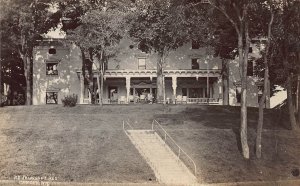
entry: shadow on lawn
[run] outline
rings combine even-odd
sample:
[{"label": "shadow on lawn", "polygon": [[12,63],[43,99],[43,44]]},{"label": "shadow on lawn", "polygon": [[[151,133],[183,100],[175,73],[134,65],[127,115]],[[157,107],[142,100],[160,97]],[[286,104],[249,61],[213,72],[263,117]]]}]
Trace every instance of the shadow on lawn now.
[{"label": "shadow on lawn", "polygon": [[[183,129],[222,129],[226,130],[227,129],[231,130],[235,137],[238,149],[241,154],[242,152],[240,138],[240,107],[226,106],[212,106],[194,105],[192,106],[187,106],[179,110],[178,107],[169,107],[169,112],[162,114],[156,114],[155,118],[163,125],[176,130],[180,128]],[[286,112],[278,109],[265,109],[264,114],[264,123],[263,128],[272,131],[286,131],[290,129],[288,125],[288,117]],[[249,140],[255,141],[256,132],[258,115],[258,108],[248,108],[248,132]],[[254,148],[255,143],[251,143],[249,147],[252,155],[254,152],[255,146]]]},{"label": "shadow on lawn", "polygon": [[[209,128],[226,129],[240,129],[240,107],[224,106],[205,106],[207,107],[205,111],[201,108],[202,109],[196,108],[187,108],[184,112],[184,114],[189,115],[189,119],[193,122],[201,123],[204,126]],[[265,109],[264,116],[264,123],[263,128],[271,130],[285,130],[290,129],[288,122],[288,117],[286,113],[277,109]],[[257,125],[258,113],[258,108],[248,108],[248,128],[256,129]]]}]

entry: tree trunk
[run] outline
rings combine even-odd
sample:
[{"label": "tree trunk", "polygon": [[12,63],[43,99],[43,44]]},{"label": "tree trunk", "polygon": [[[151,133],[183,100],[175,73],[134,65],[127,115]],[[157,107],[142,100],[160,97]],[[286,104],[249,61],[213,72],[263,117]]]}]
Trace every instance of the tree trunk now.
[{"label": "tree trunk", "polygon": [[[98,88],[95,95],[96,95],[95,99],[96,101],[95,102],[96,104],[100,104],[102,107],[102,102],[100,101],[101,97],[100,92],[100,72],[101,74],[100,70],[98,70],[97,75],[97,86]],[[97,102],[97,92],[99,97],[99,102]]]},{"label": "tree trunk", "polygon": [[228,63],[224,58],[222,61],[222,67],[223,73],[222,77],[223,97],[223,105],[229,105],[229,78],[228,74],[229,75]]},{"label": "tree trunk", "polygon": [[[257,158],[261,158],[261,152],[262,144],[261,146],[262,132],[264,116],[264,107],[266,102],[269,85],[269,69],[267,59],[267,57],[265,57],[265,64],[264,81],[264,85],[263,94],[260,100],[259,101],[259,113],[257,129],[256,144],[256,156]],[[265,55],[267,55],[266,53]]]},{"label": "tree trunk", "polygon": [[292,79],[291,74],[288,74],[287,81],[287,101],[289,114],[290,122],[292,129],[292,130],[296,130],[299,129],[298,125],[297,124],[295,116],[295,112],[293,103],[292,88]]},{"label": "tree trunk", "polygon": [[299,67],[300,63],[300,52],[297,52],[296,59],[298,63],[297,70],[298,68],[297,74],[298,72],[297,77],[297,92],[298,106],[297,110],[298,120],[298,126],[300,126],[300,107],[299,109],[300,105],[299,107],[300,101],[300,65]]},{"label": "tree trunk", "polygon": [[31,68],[30,57],[26,55],[26,56],[23,57],[24,69],[24,74],[26,81],[26,103],[24,104],[28,105],[31,105],[31,85],[30,70]]},{"label": "tree trunk", "polygon": [[163,74],[163,53],[159,53],[158,55],[157,68],[157,101],[161,102],[162,100],[163,102],[164,104],[164,84],[163,77],[164,79]]},{"label": "tree trunk", "polygon": [[298,127],[300,124],[300,110],[299,106],[300,102],[300,74],[298,74],[297,77],[297,92],[298,106],[297,111],[298,123]]},{"label": "tree trunk", "polygon": [[2,107],[2,94],[3,96],[2,90],[3,92],[2,87],[2,60],[0,60],[0,107]]},{"label": "tree trunk", "polygon": [[104,61],[105,63],[104,55],[104,51],[102,50],[101,49],[100,56],[98,59],[99,66],[98,75],[100,72],[100,78],[101,84],[99,81],[99,74],[97,78],[97,80],[99,92],[99,103],[102,107],[103,103],[103,92],[104,74],[105,68]]},{"label": "tree trunk", "polygon": [[270,100],[268,100],[269,98],[268,94],[269,92],[269,72],[268,57],[270,45],[271,37],[271,30],[273,22],[274,16],[274,14],[271,8],[271,16],[270,21],[268,25],[268,31],[266,51],[264,55],[264,66],[265,70],[264,75],[264,83],[263,94],[261,100],[259,100],[259,113],[257,129],[256,144],[256,156],[257,158],[261,158],[262,144],[261,145],[262,136],[262,132],[264,116],[264,106],[267,104],[264,104]]},{"label": "tree trunk", "polygon": [[99,98],[99,102],[102,107],[103,103],[103,99],[104,85],[104,62],[102,65],[101,78],[100,89]]},{"label": "tree trunk", "polygon": [[240,115],[241,119],[240,128],[240,136],[242,149],[243,157],[247,159],[249,159],[249,148],[247,140],[247,91],[247,69],[248,57],[248,53],[247,49],[249,49],[249,42],[247,37],[246,40],[245,49],[243,46],[243,37],[240,33],[239,36],[238,41],[239,59],[241,71],[241,111]]}]

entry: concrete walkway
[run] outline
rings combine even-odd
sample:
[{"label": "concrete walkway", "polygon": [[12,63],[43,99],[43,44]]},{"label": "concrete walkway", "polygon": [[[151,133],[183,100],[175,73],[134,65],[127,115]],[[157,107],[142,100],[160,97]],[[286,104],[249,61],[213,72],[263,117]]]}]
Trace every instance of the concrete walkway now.
[{"label": "concrete walkway", "polygon": [[197,185],[197,180],[196,178],[181,160],[180,161],[170,148],[164,142],[157,133],[151,130],[127,130],[127,134],[132,142],[136,147],[140,153],[146,160],[147,162],[153,170],[159,183],[167,184],[182,185]]}]

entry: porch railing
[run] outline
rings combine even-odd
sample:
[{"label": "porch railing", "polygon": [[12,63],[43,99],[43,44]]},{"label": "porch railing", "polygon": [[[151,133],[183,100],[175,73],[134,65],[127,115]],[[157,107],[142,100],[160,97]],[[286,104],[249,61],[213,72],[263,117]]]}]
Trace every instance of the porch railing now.
[{"label": "porch railing", "polygon": [[218,98],[187,98],[187,103],[192,104],[219,104],[219,100],[221,99]]}]

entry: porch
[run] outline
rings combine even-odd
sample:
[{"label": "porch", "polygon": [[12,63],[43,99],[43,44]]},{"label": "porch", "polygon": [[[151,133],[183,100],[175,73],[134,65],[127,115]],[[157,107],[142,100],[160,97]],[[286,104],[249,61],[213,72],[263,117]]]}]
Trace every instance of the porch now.
[{"label": "porch", "polygon": [[[119,70],[107,70],[104,78],[102,102],[104,104],[151,104],[155,103],[178,104],[222,104],[222,82],[220,76],[220,70],[213,70],[209,71],[205,70],[175,70],[173,71],[169,70],[164,72],[164,83],[165,81],[164,90],[164,100],[156,100],[156,93],[157,89],[156,80],[156,70],[141,70],[139,71],[135,70],[131,71]],[[91,102],[92,95],[88,88],[84,85],[82,96],[81,104],[90,104]],[[98,89],[95,77],[93,90]],[[96,103],[99,103],[99,96],[97,95]]]}]

